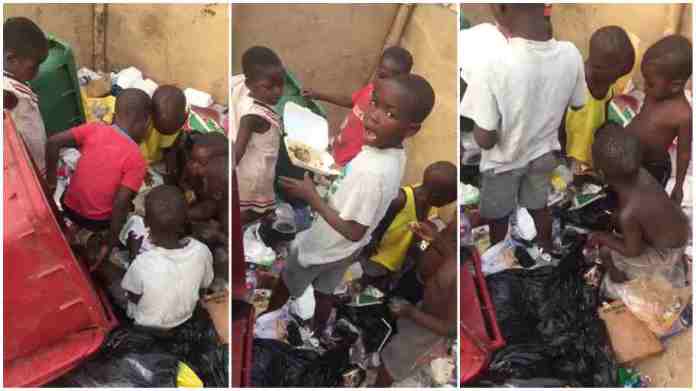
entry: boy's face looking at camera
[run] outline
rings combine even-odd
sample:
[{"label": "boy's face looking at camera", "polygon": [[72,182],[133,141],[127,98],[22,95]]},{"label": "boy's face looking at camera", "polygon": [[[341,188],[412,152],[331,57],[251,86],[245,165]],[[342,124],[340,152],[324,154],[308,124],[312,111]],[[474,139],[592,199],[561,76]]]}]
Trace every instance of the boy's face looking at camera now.
[{"label": "boy's face looking at camera", "polygon": [[420,123],[412,122],[409,111],[410,106],[407,91],[393,80],[389,79],[380,79],[375,81],[373,96],[364,117],[365,139],[366,144],[379,149],[399,147],[404,139],[416,133],[420,128]]},{"label": "boy's face looking at camera", "polygon": [[247,87],[249,88],[252,97],[264,103],[272,106],[278,103],[283,94],[283,90],[285,77],[285,69],[281,66],[268,66],[258,78],[247,80]]},{"label": "boy's face looking at camera", "polygon": [[409,71],[405,69],[403,65],[393,58],[387,56],[383,56],[379,66],[377,70],[377,78],[380,79],[390,78],[400,74],[408,73]]}]

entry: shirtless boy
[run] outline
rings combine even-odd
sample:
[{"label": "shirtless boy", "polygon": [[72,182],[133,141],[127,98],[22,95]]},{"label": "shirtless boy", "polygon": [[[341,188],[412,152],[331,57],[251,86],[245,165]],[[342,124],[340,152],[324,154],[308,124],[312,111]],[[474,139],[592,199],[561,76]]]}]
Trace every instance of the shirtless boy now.
[{"label": "shirtless boy", "polygon": [[671,202],[660,185],[641,165],[642,157],[640,140],[615,124],[606,124],[598,130],[592,152],[596,167],[599,173],[618,195],[619,208],[617,216],[617,223],[623,236],[607,232],[594,232],[589,240],[591,244],[609,248],[611,255],[608,269],[610,278],[613,282],[620,283],[634,277],[626,274],[632,264],[660,263],[679,260],[690,235],[688,219],[677,204]]},{"label": "shirtless boy", "polygon": [[676,182],[670,197],[680,205],[683,197],[683,186],[691,156],[692,124],[692,110],[684,94],[684,88],[692,72],[692,45],[686,37],[671,35],[660,40],[647,50],[642,60],[641,69],[645,82],[646,99],[642,109],[627,128],[628,132],[638,137],[642,145],[643,153],[643,166],[664,187],[671,176],[671,162],[668,150],[676,137],[678,140]]}]

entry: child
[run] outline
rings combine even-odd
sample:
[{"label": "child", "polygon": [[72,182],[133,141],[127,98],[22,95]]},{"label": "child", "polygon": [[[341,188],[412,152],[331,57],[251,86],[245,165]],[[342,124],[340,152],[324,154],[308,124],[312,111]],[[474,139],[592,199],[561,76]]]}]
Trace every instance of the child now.
[{"label": "child", "polygon": [[175,149],[173,147],[187,118],[187,105],[185,96],[180,89],[172,85],[164,85],[157,88],[152,96],[153,114],[153,120],[145,138],[140,144],[141,152],[150,165],[160,162],[164,159],[169,183],[176,183],[175,179],[178,178]]},{"label": "child", "polygon": [[365,245],[369,242],[372,233],[386,213],[391,201],[397,196],[406,161],[403,140],[417,133],[433,106],[435,97],[431,86],[425,79],[416,75],[408,74],[386,79],[376,79],[372,101],[365,116],[365,146],[348,167],[347,173],[336,186],[336,192],[329,195],[328,203],[322,200],[308,176],[301,180],[282,177],[279,184],[293,197],[306,201],[319,216],[308,230],[299,233],[291,246],[286,266],[270,300],[269,312],[279,308],[287,301],[288,292],[294,297],[300,297],[311,284],[317,295],[314,330],[323,330],[332,308],[332,294],[342,279],[345,272]]},{"label": "child", "polygon": [[212,218],[215,212],[216,201],[210,198],[210,194],[203,190],[203,179],[207,174],[210,162],[214,157],[221,156],[228,157],[229,147],[229,140],[223,135],[219,133],[205,133],[197,136],[191,149],[190,158],[187,163],[184,187],[194,192],[196,200],[194,204],[189,208],[189,220],[196,221],[206,220]]},{"label": "child", "polygon": [[195,230],[194,236],[205,242],[212,249],[214,249],[215,259],[215,271],[217,276],[228,279],[228,266],[227,249],[229,242],[229,206],[230,202],[229,183],[229,161],[227,155],[217,155],[211,159],[207,166],[203,182],[203,191],[208,194],[213,204],[211,219],[213,219],[211,223],[200,225],[200,229]]},{"label": "child", "polygon": [[676,181],[670,197],[680,205],[683,197],[683,186],[691,157],[692,123],[692,110],[684,94],[684,88],[692,72],[692,46],[688,39],[677,35],[671,35],[660,40],[647,50],[641,64],[641,71],[645,80],[645,102],[639,114],[635,117],[627,128],[629,133],[636,135],[640,139],[643,149],[643,165],[664,187],[671,176],[671,162],[668,150],[676,137],[678,141]]},{"label": "child", "polygon": [[508,43],[490,56],[487,72],[478,73],[470,81],[462,102],[462,114],[475,122],[474,137],[483,150],[480,165],[482,187],[480,208],[481,216],[489,221],[492,245],[503,240],[508,230],[508,218],[518,205],[527,208],[533,216],[537,228],[539,245],[547,252],[551,252],[551,217],[547,207],[547,197],[550,186],[549,174],[558,164],[554,151],[560,150],[557,132],[567,106],[577,110],[585,103],[585,80],[582,60],[579,50],[571,43],[557,41],[551,38],[544,22],[544,4],[494,4],[493,9],[498,23],[509,33]]},{"label": "child", "polygon": [[109,239],[101,245],[96,261],[98,265],[118,242],[118,236],[125,222],[133,200],[143,183],[148,166],[137,145],[146,134],[151,112],[151,101],[147,94],[138,89],[126,89],[119,94],[116,103],[114,122],[111,126],[98,122],[85,124],[53,135],[49,138],[46,148],[47,182],[51,194],[56,188],[56,172],[60,148],[79,148],[81,156],[62,201],[66,216],[80,227],[93,232],[109,230]]},{"label": "child", "polygon": [[24,17],[8,18],[4,23],[3,30],[4,77],[3,79],[4,109],[8,111],[19,133],[24,141],[41,178],[45,175],[46,167],[45,156],[46,132],[38,103],[39,97],[25,84],[36,77],[40,65],[48,56],[48,42],[44,34],[39,27],[30,20]]},{"label": "child", "polygon": [[281,60],[271,49],[264,47],[251,47],[242,56],[243,75],[233,77],[231,132],[235,156],[241,212],[241,224],[245,225],[272,211],[276,203],[276,197],[274,189],[275,170],[280,144],[280,136],[282,125],[280,115],[274,111],[273,106],[277,104],[283,93],[285,71]]},{"label": "child", "polygon": [[582,172],[581,166],[592,166],[591,151],[594,134],[597,128],[606,122],[609,103],[615,94],[615,84],[619,78],[627,74],[632,70],[635,60],[635,51],[628,36],[624,30],[617,26],[605,26],[594,32],[590,40],[589,56],[585,63],[585,77],[587,85],[586,102],[585,106],[579,110],[568,109],[560,128],[560,142],[568,157],[574,160],[575,172]]},{"label": "child", "polygon": [[[383,282],[388,275],[400,271],[412,242],[414,235],[412,224],[417,223],[425,224],[433,207],[442,207],[456,200],[457,196],[457,170],[454,164],[444,161],[439,161],[428,166],[424,173],[422,185],[402,187],[397,196],[391,203],[384,218],[372,234],[372,239],[364,251],[365,258],[361,259],[363,270],[363,285],[373,285],[381,289],[385,289]],[[432,241],[432,235],[419,234],[427,237]]]},{"label": "child", "polygon": [[596,166],[600,174],[618,195],[619,207],[617,215],[617,223],[622,235],[618,236],[608,232],[596,232],[591,235],[590,243],[600,246],[605,246],[612,252],[608,260],[609,279],[617,284],[636,277],[635,272],[643,268],[641,273],[650,272],[648,267],[680,262],[690,234],[689,220],[677,204],[671,202],[660,185],[645,169],[641,168],[642,154],[640,140],[617,125],[607,124],[598,130],[593,147],[593,155]]},{"label": "child", "polygon": [[146,212],[145,221],[153,248],[138,255],[125,273],[120,285],[128,294],[128,316],[134,319],[135,324],[158,329],[170,329],[182,324],[191,317],[199,299],[199,291],[209,286],[213,279],[212,254],[205,245],[192,238],[182,236],[186,223],[186,203],[182,191],[172,186],[163,185],[155,188],[146,196]]},{"label": "child", "polygon": [[[323,100],[352,110],[346,117],[340,127],[340,133],[333,139],[332,146],[334,159],[337,165],[344,166],[354,158],[360,151],[364,143],[364,136],[365,130],[363,122],[374,88],[375,83],[371,82],[355,93],[351,97],[330,95],[310,90],[303,91],[303,95],[312,99]],[[413,65],[412,55],[405,49],[394,46],[386,49],[383,54],[376,75],[377,80],[410,73]]]},{"label": "child", "polygon": [[418,360],[446,338],[457,338],[457,279],[459,262],[457,262],[457,221],[456,214],[447,227],[435,240],[423,255],[422,265],[428,267],[420,269],[420,276],[424,282],[424,292],[422,301],[416,305],[393,300],[389,307],[398,318],[397,323],[398,332],[381,353],[382,364],[379,368],[375,387],[388,387],[395,381],[401,381],[410,376]]}]

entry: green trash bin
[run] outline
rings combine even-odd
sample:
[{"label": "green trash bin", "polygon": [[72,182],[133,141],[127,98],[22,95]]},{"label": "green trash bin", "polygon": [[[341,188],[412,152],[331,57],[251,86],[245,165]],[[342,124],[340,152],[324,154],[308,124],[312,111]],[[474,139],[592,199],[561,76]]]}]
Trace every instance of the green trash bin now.
[{"label": "green trash bin", "polygon": [[[325,109],[315,101],[306,98],[301,95],[302,88],[299,82],[290,71],[286,71],[285,81],[283,95],[278,103],[275,107],[276,112],[282,115],[285,104],[291,101],[301,106],[309,109],[313,112],[325,118],[327,117]],[[294,166],[290,161],[283,138],[281,138],[278,160],[276,164],[276,177],[283,176],[302,179],[306,170],[299,167]],[[276,182],[276,191],[281,197],[286,198],[282,194],[282,190],[278,188]],[[297,202],[290,202],[296,205]]]},{"label": "green trash bin", "polygon": [[49,34],[48,36],[49,48],[48,58],[40,66],[37,77],[29,83],[31,87],[39,97],[39,107],[48,135],[68,129],[85,122],[85,116],[80,91],[73,52],[69,45],[62,42]]}]

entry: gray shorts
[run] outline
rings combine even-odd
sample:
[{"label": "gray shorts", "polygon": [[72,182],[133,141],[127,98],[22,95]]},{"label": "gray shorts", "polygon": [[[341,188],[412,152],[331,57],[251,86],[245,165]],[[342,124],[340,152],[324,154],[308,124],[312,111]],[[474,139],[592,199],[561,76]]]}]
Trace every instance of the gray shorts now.
[{"label": "gray shorts", "polygon": [[487,170],[481,173],[480,213],[483,218],[490,219],[499,219],[509,215],[519,206],[532,210],[538,210],[546,207],[550,185],[550,173],[560,164],[552,151],[532,161],[525,167],[497,174],[492,170]]},{"label": "gray shorts", "polygon": [[364,274],[370,277],[376,278],[377,277],[382,277],[387,275],[391,273],[391,271],[382,265],[366,257],[360,257],[359,261],[361,265]]},{"label": "gray shorts", "polygon": [[321,265],[314,265],[307,267],[300,265],[298,261],[298,251],[295,246],[291,246],[286,261],[286,265],[281,274],[291,296],[296,297],[301,296],[309,285],[311,284],[315,290],[328,295],[333,294],[336,288],[341,282],[345,273],[352,263],[356,262],[357,252],[341,260]]}]

